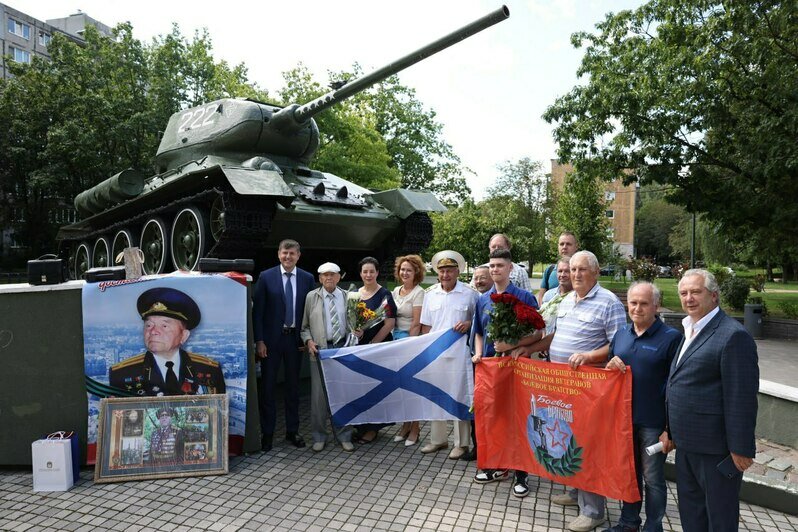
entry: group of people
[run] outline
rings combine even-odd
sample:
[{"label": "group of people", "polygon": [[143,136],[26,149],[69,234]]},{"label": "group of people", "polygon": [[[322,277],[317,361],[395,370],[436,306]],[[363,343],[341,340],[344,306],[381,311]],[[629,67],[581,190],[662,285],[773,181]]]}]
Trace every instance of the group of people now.
[{"label": "group of people", "polygon": [[[737,530],[742,472],[750,466],[755,453],[754,432],[757,411],[758,367],[756,344],[741,325],[718,308],[719,287],[711,272],[700,269],[687,270],[680,279],[677,292],[686,315],[683,321],[684,335],[662,322],[658,314],[661,296],[654,283],[636,282],[628,288],[628,316],[619,298],[599,285],[599,263],[593,252],[579,249],[575,236],[565,231],[558,239],[559,260],[545,271],[541,290],[533,296],[525,269],[512,261],[511,244],[504,234],[493,235],[489,244],[489,262],[475,269],[470,287],[457,279],[466,266],[460,253],[442,250],[431,259],[439,281],[425,291],[420,286],[426,268],[417,254],[397,258],[395,265],[396,288],[391,292],[377,283],[378,262],[369,256],[360,262],[360,298],[371,309],[387,307],[382,323],[358,333],[361,344],[381,342],[452,328],[470,336],[472,363],[500,354],[516,357],[538,357],[576,369],[583,365],[633,372],[633,449],[642,502],[623,504],[621,520],[607,531],[661,530],[666,504],[664,465],[667,453],[676,448],[677,492],[683,530]],[[321,349],[345,345],[346,293],[338,287],[341,269],[331,261],[318,267],[320,288],[313,289],[313,276],[296,267],[301,248],[295,240],[283,240],[278,248],[279,265],[262,273],[255,287],[253,317],[256,345],[262,373],[259,392],[263,451],[271,450],[276,418],[274,391],[276,374],[283,362],[286,370],[286,441],[298,447],[306,446],[299,433],[298,384],[302,345],[313,360]],[[513,345],[493,341],[488,335],[492,294],[507,292],[540,311],[546,320],[546,329],[534,332]],[[604,496],[582,490],[570,490],[552,497],[554,504],[579,506],[579,515],[567,525],[573,531],[590,531],[606,522]],[[331,439],[327,426],[329,411],[317,363],[311,364],[311,426],[314,451],[321,451]],[[473,422],[455,421],[450,459],[472,460],[477,456]],[[354,450],[353,440],[363,444],[372,442],[386,425],[362,425],[354,427],[333,427],[333,434],[346,452]],[[429,454],[449,448],[447,422],[431,421],[429,442],[419,450]],[[393,438],[409,446],[419,442],[419,420],[407,420]],[[514,471],[511,493],[518,498],[529,494],[526,471]],[[473,477],[476,483],[490,483],[511,477],[507,470],[482,470]],[[659,443],[662,450],[649,454],[645,449]],[[639,515],[645,503],[645,524]]]}]

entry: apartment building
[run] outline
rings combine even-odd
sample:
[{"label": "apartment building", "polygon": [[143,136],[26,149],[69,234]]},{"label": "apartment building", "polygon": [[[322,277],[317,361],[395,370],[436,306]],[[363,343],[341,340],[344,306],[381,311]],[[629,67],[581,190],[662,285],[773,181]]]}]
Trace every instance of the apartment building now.
[{"label": "apartment building", "polygon": [[50,19],[43,21],[37,19],[10,6],[0,3],[0,17],[2,21],[0,28],[0,75],[4,78],[9,76],[7,61],[14,61],[20,63],[29,63],[36,57],[49,58],[48,46],[54,34],[61,33],[76,42],[83,42],[83,36],[86,26],[92,25],[105,35],[112,35],[110,27],[80,12],[62,18]]}]

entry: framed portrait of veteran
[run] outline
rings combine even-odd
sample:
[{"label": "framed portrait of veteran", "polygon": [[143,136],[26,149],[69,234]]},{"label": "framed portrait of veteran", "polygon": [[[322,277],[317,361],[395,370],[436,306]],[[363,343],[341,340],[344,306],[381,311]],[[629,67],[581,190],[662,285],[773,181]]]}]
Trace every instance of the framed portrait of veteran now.
[{"label": "framed portrait of veteran", "polygon": [[94,480],[100,483],[150,479],[224,474],[228,472],[228,396],[224,394],[208,394],[195,396],[135,397],[102,399],[100,407],[97,453]]}]

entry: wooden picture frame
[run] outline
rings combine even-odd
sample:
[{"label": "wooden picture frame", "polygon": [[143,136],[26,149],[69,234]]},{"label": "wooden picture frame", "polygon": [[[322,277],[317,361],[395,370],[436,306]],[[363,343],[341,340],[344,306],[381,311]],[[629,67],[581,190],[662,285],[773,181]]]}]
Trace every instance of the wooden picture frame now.
[{"label": "wooden picture frame", "polygon": [[101,399],[94,481],[99,483],[164,478],[226,474],[228,470],[228,396],[224,394],[207,395],[113,398]]}]

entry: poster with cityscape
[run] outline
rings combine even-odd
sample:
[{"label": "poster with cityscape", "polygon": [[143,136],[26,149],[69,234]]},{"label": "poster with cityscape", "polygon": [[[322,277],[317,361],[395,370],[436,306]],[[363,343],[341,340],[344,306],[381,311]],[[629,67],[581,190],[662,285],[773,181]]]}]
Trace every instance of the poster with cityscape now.
[{"label": "poster with cityscape", "polygon": [[101,398],[94,481],[99,482],[116,482],[145,479],[225,474],[228,470],[227,428],[228,398],[226,394],[151,397]]},{"label": "poster with cityscape", "polygon": [[[109,397],[168,397],[220,393],[226,393],[229,399],[228,432],[230,452],[240,453],[245,435],[247,368],[247,284],[252,278],[239,273],[207,274],[176,272],[168,275],[146,276],[136,280],[110,281],[85,284],[82,293],[84,352],[84,362],[88,400],[87,463],[93,464],[96,457],[100,400]],[[168,334],[170,325],[176,327],[171,337],[164,336],[156,327],[163,327]],[[170,368],[164,360],[174,360]]]}]

